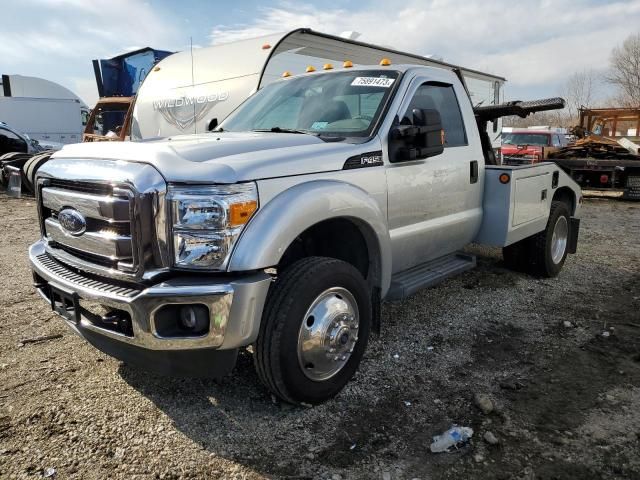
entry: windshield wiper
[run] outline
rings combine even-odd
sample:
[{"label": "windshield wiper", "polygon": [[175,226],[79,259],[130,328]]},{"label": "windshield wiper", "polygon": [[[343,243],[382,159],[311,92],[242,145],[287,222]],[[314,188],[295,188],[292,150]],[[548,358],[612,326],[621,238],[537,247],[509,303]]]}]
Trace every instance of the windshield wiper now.
[{"label": "windshield wiper", "polygon": [[282,128],[277,126],[269,129],[255,129],[251,132],[262,132],[285,133],[304,134],[313,136],[321,139],[326,142],[337,142],[342,141],[346,138],[342,136],[330,136],[326,135],[321,132],[315,132],[304,130],[300,130],[294,129]]},{"label": "windshield wiper", "polygon": [[308,131],[302,130],[283,128],[276,126],[269,129],[255,129],[251,131],[256,132],[262,132],[285,133],[290,133],[303,134],[316,135],[313,133]]}]

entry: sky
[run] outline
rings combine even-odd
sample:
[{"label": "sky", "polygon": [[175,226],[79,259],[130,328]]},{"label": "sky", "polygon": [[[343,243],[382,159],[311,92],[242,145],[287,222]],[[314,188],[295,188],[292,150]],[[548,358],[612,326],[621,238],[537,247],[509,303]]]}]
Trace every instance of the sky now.
[{"label": "sky", "polygon": [[[612,49],[630,34],[640,32],[640,0],[615,1],[597,0],[405,0],[401,2],[375,0],[343,1],[237,0],[233,2],[214,0],[110,0],[106,2],[91,0],[4,0],[1,11],[3,19],[0,29],[0,73],[38,76],[61,84],[75,92],[89,105],[96,103],[97,95],[91,59],[111,57],[144,46],[175,51],[187,49],[192,40],[195,48],[303,27],[334,34],[350,31],[360,32],[359,40],[424,55],[435,54],[448,62],[502,76],[507,79],[506,98],[523,100],[560,94],[568,75],[591,69],[598,74],[606,71]],[[611,90],[602,84],[601,96]]]}]

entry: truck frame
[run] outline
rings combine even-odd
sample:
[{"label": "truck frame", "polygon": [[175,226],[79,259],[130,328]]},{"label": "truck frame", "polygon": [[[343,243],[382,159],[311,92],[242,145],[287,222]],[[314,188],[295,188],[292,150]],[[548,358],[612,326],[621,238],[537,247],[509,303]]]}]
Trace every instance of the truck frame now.
[{"label": "truck frame", "polygon": [[474,108],[460,73],[437,67],[394,64],[383,58],[379,66],[346,67],[286,77],[256,92],[213,132],[142,142],[79,144],[57,153],[36,174],[36,191],[42,237],[29,251],[35,287],[68,326],[100,350],[141,368],[171,375],[220,376],[231,372],[239,349],[251,347],[259,379],[276,397],[295,404],[318,404],[338,394],[357,370],[371,331],[381,331],[381,301],[398,300],[475,266],[475,257],[460,251],[471,242],[502,247],[507,266],[545,278],[559,275],[568,254],[576,252],[582,196],[577,184],[552,162],[516,167],[496,165],[487,124],[503,116],[562,107],[562,99]]}]

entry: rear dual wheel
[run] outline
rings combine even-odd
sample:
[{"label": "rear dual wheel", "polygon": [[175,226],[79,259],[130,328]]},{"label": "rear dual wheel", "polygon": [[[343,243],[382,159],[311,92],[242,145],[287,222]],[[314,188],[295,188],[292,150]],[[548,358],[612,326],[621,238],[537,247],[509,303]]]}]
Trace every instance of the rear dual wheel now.
[{"label": "rear dual wheel", "polygon": [[318,404],[336,395],[349,381],[357,369],[367,344],[371,321],[371,296],[366,282],[359,271],[346,262],[324,257],[309,257],[296,262],[281,273],[271,288],[264,311],[259,336],[254,347],[254,356],[257,373],[263,383],[280,399],[295,404]]}]

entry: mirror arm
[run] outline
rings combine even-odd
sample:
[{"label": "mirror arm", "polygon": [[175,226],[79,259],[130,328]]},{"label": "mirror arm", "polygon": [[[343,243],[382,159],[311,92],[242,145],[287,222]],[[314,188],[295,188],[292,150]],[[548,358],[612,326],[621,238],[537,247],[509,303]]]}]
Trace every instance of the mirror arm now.
[{"label": "mirror arm", "polygon": [[442,129],[435,126],[397,126],[393,131],[392,135],[392,139],[397,139],[407,137],[415,137],[415,136],[439,131]]}]

